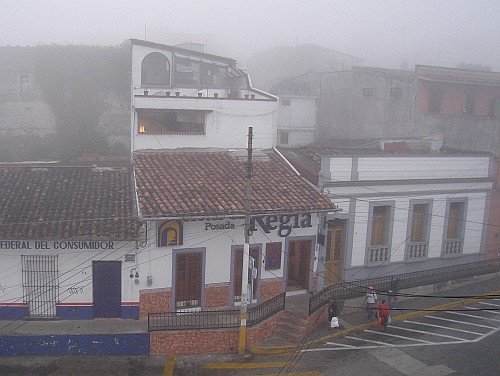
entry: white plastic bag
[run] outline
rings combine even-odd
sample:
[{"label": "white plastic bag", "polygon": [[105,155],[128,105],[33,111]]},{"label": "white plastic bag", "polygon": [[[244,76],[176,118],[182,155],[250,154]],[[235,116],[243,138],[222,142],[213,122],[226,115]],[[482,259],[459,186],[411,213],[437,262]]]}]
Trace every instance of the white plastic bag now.
[{"label": "white plastic bag", "polygon": [[331,323],[330,324],[330,328],[338,328],[339,326],[339,322],[338,317],[332,317]]},{"label": "white plastic bag", "polygon": [[389,314],[387,323],[389,326],[392,322],[392,319],[390,315]]}]

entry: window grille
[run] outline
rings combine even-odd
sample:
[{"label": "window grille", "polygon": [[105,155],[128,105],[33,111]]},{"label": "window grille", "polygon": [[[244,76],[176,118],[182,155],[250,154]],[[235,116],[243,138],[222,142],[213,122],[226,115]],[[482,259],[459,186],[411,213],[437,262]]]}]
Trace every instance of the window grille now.
[{"label": "window grille", "polygon": [[44,256],[38,255],[22,255],[22,266],[23,288],[24,302],[28,304],[29,308],[29,318],[56,318],[56,307],[59,297],[58,262],[57,255],[48,255]]}]

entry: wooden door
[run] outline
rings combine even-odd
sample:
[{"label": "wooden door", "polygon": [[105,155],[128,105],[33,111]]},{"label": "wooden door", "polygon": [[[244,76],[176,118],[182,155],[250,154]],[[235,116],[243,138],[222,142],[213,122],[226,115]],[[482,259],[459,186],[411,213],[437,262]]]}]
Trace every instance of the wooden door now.
[{"label": "wooden door", "polygon": [[201,307],[202,275],[202,253],[180,253],[176,255],[176,280],[175,293],[176,309],[183,309],[197,307]]},{"label": "wooden door", "polygon": [[120,318],[121,316],[121,263],[120,261],[93,261],[93,305],[94,303],[93,312],[95,318]]},{"label": "wooden door", "polygon": [[342,267],[342,262],[344,250],[344,227],[340,225],[336,225],[328,230],[328,240],[326,254],[326,262],[325,285],[330,285],[335,283],[339,283],[341,279]]},{"label": "wooden door", "polygon": [[307,290],[309,287],[309,278],[311,271],[311,253],[312,243],[309,239],[305,241],[299,241],[299,244],[298,244],[300,252],[299,273],[298,281],[301,287]]}]

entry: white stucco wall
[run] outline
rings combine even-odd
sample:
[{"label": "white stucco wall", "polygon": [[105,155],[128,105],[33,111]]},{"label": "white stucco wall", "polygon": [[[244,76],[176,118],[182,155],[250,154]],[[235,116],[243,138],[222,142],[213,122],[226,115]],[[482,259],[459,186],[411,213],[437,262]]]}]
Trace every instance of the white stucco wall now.
[{"label": "white stucco wall", "polygon": [[[122,261],[122,302],[138,302],[139,292],[142,283],[136,284],[134,280],[130,278],[130,268],[136,268],[140,273],[142,268],[135,262],[125,262],[125,254],[136,254],[136,241],[112,242],[112,248],[92,250],[72,249],[61,249],[61,245],[56,248],[54,243],[65,244],[66,241],[43,241],[29,240],[23,243],[32,249],[2,249],[2,266],[3,274],[0,280],[0,302],[6,303],[23,303],[23,288],[22,255],[58,255],[59,302],[63,304],[80,303],[93,303],[92,288],[92,261]],[[36,248],[35,242],[44,245]],[[142,274],[138,280],[142,281]]]},{"label": "white stucco wall", "polygon": [[[169,60],[171,73],[173,69],[172,52],[150,47],[134,45],[132,51],[132,92],[131,145],[132,151],[150,149],[203,148],[247,148],[248,127],[253,127],[254,137],[253,144],[254,148],[267,149],[273,148],[276,144],[278,113],[278,103],[276,98],[266,93],[250,88],[241,90],[239,98],[228,98],[228,88],[194,88],[178,87],[173,84],[163,86],[141,85],[141,64],[145,56],[153,52],[161,53]],[[191,110],[206,111],[205,135],[189,135],[185,134],[167,135],[147,135],[138,133],[138,118],[136,109]],[[214,63],[220,66],[229,66],[228,61],[215,59],[211,60],[209,56],[201,56],[189,57],[195,60]],[[160,92],[164,95],[166,91],[170,91],[170,97],[153,95]],[[144,96],[144,90],[148,90],[150,95]],[[181,94],[177,97],[174,95],[177,91]],[[214,94],[218,94],[220,98],[214,98]],[[203,96],[198,99],[198,93]]]},{"label": "white stucco wall", "polygon": [[[351,157],[323,157],[321,165],[322,169],[323,183],[328,180],[332,182],[324,187],[329,196],[342,211],[343,218],[351,221],[352,230],[346,235],[352,237],[352,249],[346,249],[351,252],[350,263],[345,267],[359,267],[364,265],[369,227],[369,203],[386,202],[394,202],[394,215],[392,223],[391,248],[390,262],[405,262],[405,249],[407,242],[408,218],[411,201],[423,200],[432,204],[429,240],[428,259],[438,258],[442,257],[443,238],[447,204],[451,200],[466,200],[466,217],[463,240],[463,255],[477,254],[481,252],[483,229],[488,202],[488,193],[492,188],[492,183],[486,179],[480,181],[475,179],[489,177],[490,156],[465,156],[423,157],[359,157],[354,164]],[[350,212],[352,199],[356,200],[354,213]],[[352,175],[357,181],[351,181],[351,169],[358,167]],[[375,180],[377,184],[371,184],[369,180]]]},{"label": "white stucco wall", "polygon": [[[288,143],[282,146],[298,146],[307,145],[315,141],[316,121],[316,97],[294,96],[289,96],[285,95],[280,97],[280,102],[278,114],[278,131],[288,132]],[[284,106],[283,104],[283,100],[290,101],[290,106]]]},{"label": "white stucco wall", "polygon": [[[231,256],[232,246],[244,244],[244,219],[225,219],[223,220],[209,220],[184,222],[183,231],[184,244],[179,246],[173,246],[157,247],[155,234],[156,228],[156,222],[149,222],[149,245],[141,249],[138,256],[141,270],[146,270],[153,278],[153,284],[146,288],[171,288],[173,268],[172,261],[173,251],[205,248],[205,284],[229,283],[231,275]],[[251,237],[251,246],[261,246],[261,261],[265,260],[266,243],[275,242],[282,242],[284,251],[286,239],[291,240],[297,237],[308,236],[316,236],[318,230],[319,218],[314,212],[311,216],[311,227],[303,228],[294,228],[291,234],[287,237],[280,237],[276,229],[267,234],[258,227]],[[265,265],[261,262],[259,273],[261,279],[268,279],[282,278],[286,255],[282,254],[281,269],[275,270],[265,270]],[[214,225],[228,223],[235,224],[235,229],[223,230],[207,230],[205,224],[209,222]]]},{"label": "white stucco wall", "polygon": [[269,101],[263,101],[216,99],[173,98],[136,98],[136,108],[165,109],[188,109],[209,111],[206,115],[206,133],[202,135],[154,135],[138,134],[137,113],[135,114],[131,131],[133,139],[133,150],[155,149],[196,148],[247,148],[248,142],[247,138],[249,126],[253,127],[253,147],[259,149],[270,149],[276,145],[277,121],[277,102]]}]

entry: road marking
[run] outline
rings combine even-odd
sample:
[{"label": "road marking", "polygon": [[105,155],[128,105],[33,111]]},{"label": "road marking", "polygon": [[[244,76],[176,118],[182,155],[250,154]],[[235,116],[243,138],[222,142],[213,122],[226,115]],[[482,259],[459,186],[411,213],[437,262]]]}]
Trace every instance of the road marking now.
[{"label": "road marking", "polygon": [[419,375],[438,376],[445,376],[455,372],[454,370],[442,364],[433,366],[428,365],[414,358],[403,351],[396,349],[381,348],[379,349],[370,351],[370,354],[374,356],[378,361],[385,363],[405,375],[410,376]]},{"label": "road marking", "polygon": [[486,302],[477,302],[484,305],[487,305],[496,307],[500,307],[500,305]]},{"label": "road marking", "polygon": [[165,366],[163,372],[163,376],[172,376],[175,366],[175,361],[176,357],[173,355],[168,355],[166,361]]},{"label": "road marking", "polygon": [[358,347],[350,345],[337,343],[331,342],[326,342],[326,344],[331,345],[342,347],[349,348],[354,348],[354,349]]},{"label": "road marking", "polygon": [[345,337],[345,338],[371,343],[377,344],[385,346],[394,346],[394,345],[383,342],[372,340],[364,339],[356,337],[348,336]]},{"label": "road marking", "polygon": [[412,320],[406,320],[405,323],[411,323],[413,324],[426,326],[440,328],[449,330],[462,332],[477,335],[483,335],[483,333],[474,332],[466,330],[455,328],[438,325],[420,322],[410,321]]},{"label": "road marking", "polygon": [[431,344],[433,342],[417,339],[401,336],[396,335],[383,332],[379,332],[370,330],[365,330],[365,332],[373,333],[385,336],[403,339],[411,341],[415,341],[418,342]]},{"label": "road marking", "polygon": [[414,332],[421,333],[433,336],[438,336],[447,338],[454,339],[461,341],[466,341],[466,339],[461,338],[447,335],[435,333],[433,332],[424,331],[413,329],[396,326],[395,326],[391,328],[394,329]]},{"label": "road marking", "polygon": [[[498,310],[493,310],[494,309],[490,310],[483,310],[489,312],[499,315],[500,315],[500,312],[496,311]],[[480,304],[487,305],[492,306],[490,305],[498,307],[498,306],[492,304],[481,302],[477,302]]]},{"label": "road marking", "polygon": [[226,363],[215,362],[206,364],[203,368],[210,369],[247,369],[270,368],[281,368],[285,366],[290,366],[289,362],[252,362],[238,363],[234,362]]},{"label": "road marking", "polygon": [[461,321],[443,318],[441,317],[433,316],[429,315],[431,316],[425,316],[428,318],[434,319],[451,322],[468,325],[485,328],[490,329],[496,329],[496,327],[492,327],[490,326],[472,323],[464,321]]},{"label": "road marking", "polygon": [[444,312],[457,315],[468,317],[475,318],[483,320],[487,320],[491,321],[500,322],[500,320],[486,317],[462,313],[460,312],[448,311],[444,311]]}]

